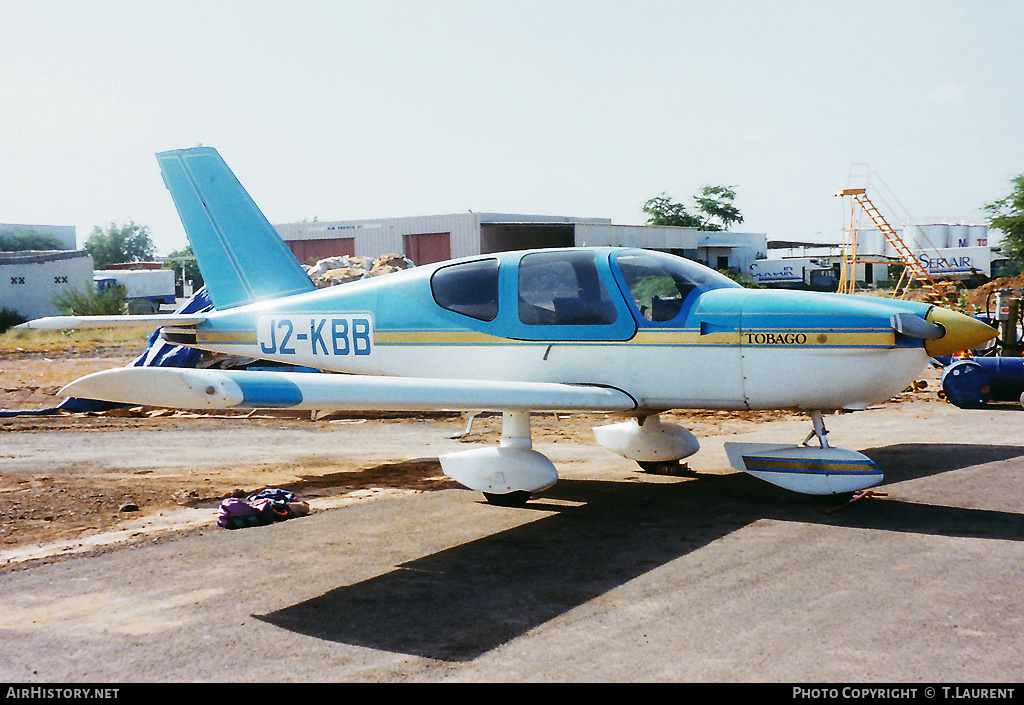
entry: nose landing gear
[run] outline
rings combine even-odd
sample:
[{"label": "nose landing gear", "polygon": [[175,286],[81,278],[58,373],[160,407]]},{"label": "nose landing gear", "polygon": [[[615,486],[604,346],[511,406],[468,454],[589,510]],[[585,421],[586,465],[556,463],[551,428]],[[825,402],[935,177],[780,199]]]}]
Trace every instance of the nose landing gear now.
[{"label": "nose landing gear", "polygon": [[[857,451],[829,446],[821,411],[811,411],[813,428],[801,445],[725,443],[726,452],[733,467],[772,484],[797,492],[816,495],[840,494],[862,490],[877,484],[883,479],[882,473],[871,459]],[[808,443],[813,439],[818,439],[818,448]]]}]

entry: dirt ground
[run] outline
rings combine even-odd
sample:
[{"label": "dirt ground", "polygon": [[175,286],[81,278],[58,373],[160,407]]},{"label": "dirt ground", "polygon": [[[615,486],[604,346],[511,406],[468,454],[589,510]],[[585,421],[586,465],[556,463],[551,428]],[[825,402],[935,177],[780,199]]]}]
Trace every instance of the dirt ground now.
[{"label": "dirt ground", "polygon": [[[210,526],[220,501],[235,491],[250,493],[270,486],[290,489],[316,508],[369,499],[390,492],[428,491],[456,486],[442,472],[436,458],[408,458],[401,447],[378,459],[346,458],[336,453],[325,457],[312,452],[277,460],[241,454],[234,461],[216,457],[199,467],[173,462],[173,449],[163,456],[139,445],[135,465],[112,464],[98,449],[94,459],[55,471],[40,470],[17,441],[26,434],[58,434],[63,443],[87,444],[91,438],[116,435],[130,445],[133,432],[151,439],[154,431],[191,432],[213,439],[226,437],[225,433],[330,433],[346,426],[360,425],[359,433],[372,433],[376,425],[406,424],[411,430],[425,423],[441,424],[451,439],[466,429],[466,420],[456,413],[333,415],[313,420],[309,413],[254,412],[247,414],[202,414],[138,407],[95,413],[54,413],[0,417],[0,565],[82,546],[120,532],[131,538],[196,523],[195,510],[201,508],[200,523]],[[61,401],[55,394],[65,384],[88,373],[128,364],[143,350],[136,342],[84,349],[10,350],[0,351],[0,410],[50,410]],[[754,430],[760,422],[806,416],[786,412],[709,412],[666,413],[663,418],[689,428],[698,438]],[[533,442],[569,442],[593,445],[592,427],[609,421],[607,416],[538,414],[534,416]],[[909,389],[888,404],[946,404],[940,399],[938,369],[923,372],[919,389]],[[475,419],[472,434],[459,439],[471,443],[496,442],[500,436],[500,416],[486,415]]]},{"label": "dirt ground", "polygon": [[978,312],[985,312],[992,307],[993,303],[989,298],[993,293],[1001,289],[1005,289],[1018,290],[1024,288],[1024,276],[1017,276],[1006,278],[996,278],[977,288],[969,291],[965,298],[965,302],[968,306],[972,306]]}]

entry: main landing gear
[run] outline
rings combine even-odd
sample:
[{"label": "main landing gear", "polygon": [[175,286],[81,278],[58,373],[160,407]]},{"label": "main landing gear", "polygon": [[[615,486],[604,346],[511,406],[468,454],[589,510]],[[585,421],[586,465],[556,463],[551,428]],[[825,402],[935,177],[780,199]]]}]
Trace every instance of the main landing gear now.
[{"label": "main landing gear", "polygon": [[[529,411],[513,410],[502,413],[502,437],[498,446],[452,453],[439,457],[444,471],[451,478],[472,489],[482,492],[489,503],[501,506],[522,506],[536,493],[548,488],[557,481],[557,472],[549,459],[532,448]],[[656,469],[674,466],[678,472],[679,460],[695,453],[700,448],[697,439],[686,428],[664,422],[655,414],[593,429],[598,443],[624,457],[637,461],[641,466]]]},{"label": "main landing gear", "polygon": [[557,481],[557,473],[551,461],[544,455],[532,449],[529,410],[513,410],[502,412],[502,438],[497,447],[480,448],[443,455],[439,459],[446,475],[469,488],[483,493],[488,502],[501,506],[522,506],[531,498],[532,494],[548,488]]}]

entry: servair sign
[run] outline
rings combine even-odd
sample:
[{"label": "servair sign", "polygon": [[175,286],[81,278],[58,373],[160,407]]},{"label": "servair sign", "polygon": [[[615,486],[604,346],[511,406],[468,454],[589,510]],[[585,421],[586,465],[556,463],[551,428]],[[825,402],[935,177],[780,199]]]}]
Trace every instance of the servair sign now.
[{"label": "servair sign", "polygon": [[986,247],[967,248],[930,249],[920,251],[915,255],[918,261],[930,274],[937,275],[967,277],[977,274],[990,275],[991,251]]}]

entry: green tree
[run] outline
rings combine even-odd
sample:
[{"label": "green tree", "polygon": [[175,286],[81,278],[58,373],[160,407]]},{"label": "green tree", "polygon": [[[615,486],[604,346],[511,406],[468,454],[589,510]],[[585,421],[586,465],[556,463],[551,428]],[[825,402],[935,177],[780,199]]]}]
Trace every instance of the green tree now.
[{"label": "green tree", "polygon": [[661,226],[700,227],[701,218],[690,213],[683,204],[673,203],[668,195],[663,192],[660,196],[647,200],[642,209],[649,217],[646,225]]},{"label": "green tree", "polygon": [[1001,248],[1011,262],[1016,263],[1019,267],[1024,266],[1024,173],[1011,179],[1013,186],[1010,194],[1003,198],[983,206],[983,210],[989,214],[989,226],[1002,232]]},{"label": "green tree", "polygon": [[96,225],[83,248],[93,257],[95,269],[102,269],[112,264],[152,260],[155,255],[155,246],[151,239],[148,227],[129,220],[120,226],[112,222],[105,231]]},{"label": "green tree", "polygon": [[0,251],[49,250],[63,250],[64,246],[56,236],[48,233],[13,233],[0,238]]},{"label": "green tree", "polygon": [[699,229],[709,231],[727,230],[733,223],[743,223],[743,216],[733,203],[736,196],[734,187],[716,186],[705,186],[694,198],[698,209],[705,217]]},{"label": "green tree", "polygon": [[170,253],[166,259],[170,262],[172,268],[175,272],[177,281],[192,281],[196,291],[204,284],[203,277],[195,260],[191,245],[188,245],[186,248]]},{"label": "green tree", "polygon": [[649,216],[647,225],[693,227],[703,231],[717,231],[726,230],[731,224],[743,222],[743,217],[733,202],[736,196],[735,187],[717,186],[704,186],[694,197],[694,206],[695,213],[691,213],[683,204],[674,203],[666,193],[647,201],[641,210]]}]

